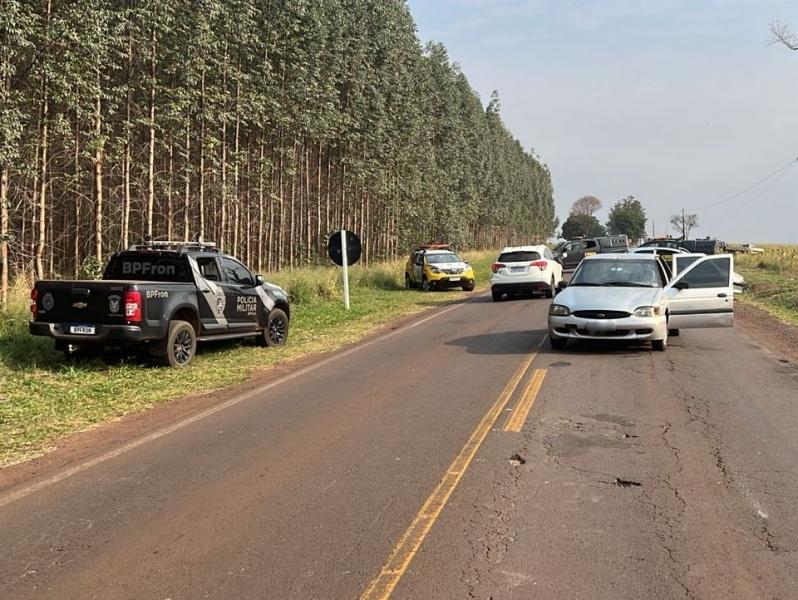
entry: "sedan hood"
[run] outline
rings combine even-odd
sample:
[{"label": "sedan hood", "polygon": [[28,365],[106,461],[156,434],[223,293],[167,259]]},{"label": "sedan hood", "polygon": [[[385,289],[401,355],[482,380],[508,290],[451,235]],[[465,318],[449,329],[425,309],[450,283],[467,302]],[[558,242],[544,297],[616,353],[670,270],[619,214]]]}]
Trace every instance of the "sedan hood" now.
[{"label": "sedan hood", "polygon": [[554,303],[568,307],[571,311],[584,310],[614,310],[632,313],[637,307],[644,306],[657,305],[659,297],[662,292],[662,288],[634,288],[612,287],[574,286],[565,289],[555,297]]}]

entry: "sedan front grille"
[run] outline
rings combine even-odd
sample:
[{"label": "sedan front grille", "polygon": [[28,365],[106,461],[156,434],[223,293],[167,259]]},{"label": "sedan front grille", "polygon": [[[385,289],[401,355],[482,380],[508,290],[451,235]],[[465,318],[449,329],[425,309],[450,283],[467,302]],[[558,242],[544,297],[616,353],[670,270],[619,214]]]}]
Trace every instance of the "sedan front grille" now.
[{"label": "sedan front grille", "polygon": [[582,310],[580,311],[574,311],[573,315],[580,318],[591,319],[596,319],[600,320],[605,319],[618,319],[630,317],[630,313],[621,311],[605,310]]}]

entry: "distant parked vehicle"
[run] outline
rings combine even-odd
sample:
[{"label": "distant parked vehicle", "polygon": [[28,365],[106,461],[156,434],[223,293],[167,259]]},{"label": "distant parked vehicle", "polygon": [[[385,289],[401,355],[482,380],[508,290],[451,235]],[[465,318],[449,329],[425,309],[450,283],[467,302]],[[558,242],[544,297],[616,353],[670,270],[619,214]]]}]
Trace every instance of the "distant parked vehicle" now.
[{"label": "distant parked vehicle", "polygon": [[475,276],[472,266],[453,252],[448,244],[427,244],[414,249],[407,261],[405,268],[405,288],[419,287],[425,291],[437,289],[461,288],[465,291],[473,291],[475,287]]},{"label": "distant parked vehicle", "polygon": [[572,269],[578,266],[582,259],[588,256],[592,256],[598,254],[625,252],[628,250],[628,239],[626,235],[614,235],[592,238],[569,240],[558,245],[553,252],[554,258],[562,265],[564,269]]},{"label": "distant parked vehicle", "polygon": [[554,258],[552,253],[546,245],[532,245],[504,248],[491,268],[491,289],[493,301],[501,301],[505,295],[509,295],[538,292],[549,298],[553,297],[556,288],[562,279],[563,267]]}]

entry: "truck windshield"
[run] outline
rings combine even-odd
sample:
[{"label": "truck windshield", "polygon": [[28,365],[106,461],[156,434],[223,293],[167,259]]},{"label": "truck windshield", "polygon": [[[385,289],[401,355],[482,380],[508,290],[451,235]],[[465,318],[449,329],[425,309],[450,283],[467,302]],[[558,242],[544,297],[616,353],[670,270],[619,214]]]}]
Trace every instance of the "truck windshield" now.
[{"label": "truck windshield", "polygon": [[426,260],[428,264],[436,264],[456,262],[462,262],[459,256],[453,253],[437,253],[433,254],[426,254]]},{"label": "truck windshield", "polygon": [[655,260],[585,260],[580,264],[571,281],[570,286],[597,286],[620,287],[662,287],[664,284]]},{"label": "truck windshield", "polygon": [[165,255],[158,253],[140,253],[125,253],[114,256],[109,263],[102,278],[108,280],[132,280],[166,282],[188,282],[192,281],[187,259],[183,256]]}]

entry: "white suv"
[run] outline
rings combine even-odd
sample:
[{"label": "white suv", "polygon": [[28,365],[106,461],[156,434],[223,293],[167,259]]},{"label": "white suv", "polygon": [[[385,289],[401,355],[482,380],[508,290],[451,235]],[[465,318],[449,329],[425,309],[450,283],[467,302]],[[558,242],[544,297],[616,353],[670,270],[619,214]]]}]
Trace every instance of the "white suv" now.
[{"label": "white suv", "polygon": [[493,301],[501,301],[505,295],[538,292],[543,292],[546,298],[552,298],[558,285],[562,279],[562,265],[555,260],[549,248],[545,245],[506,247],[501,252],[496,262],[492,265],[491,286]]}]

